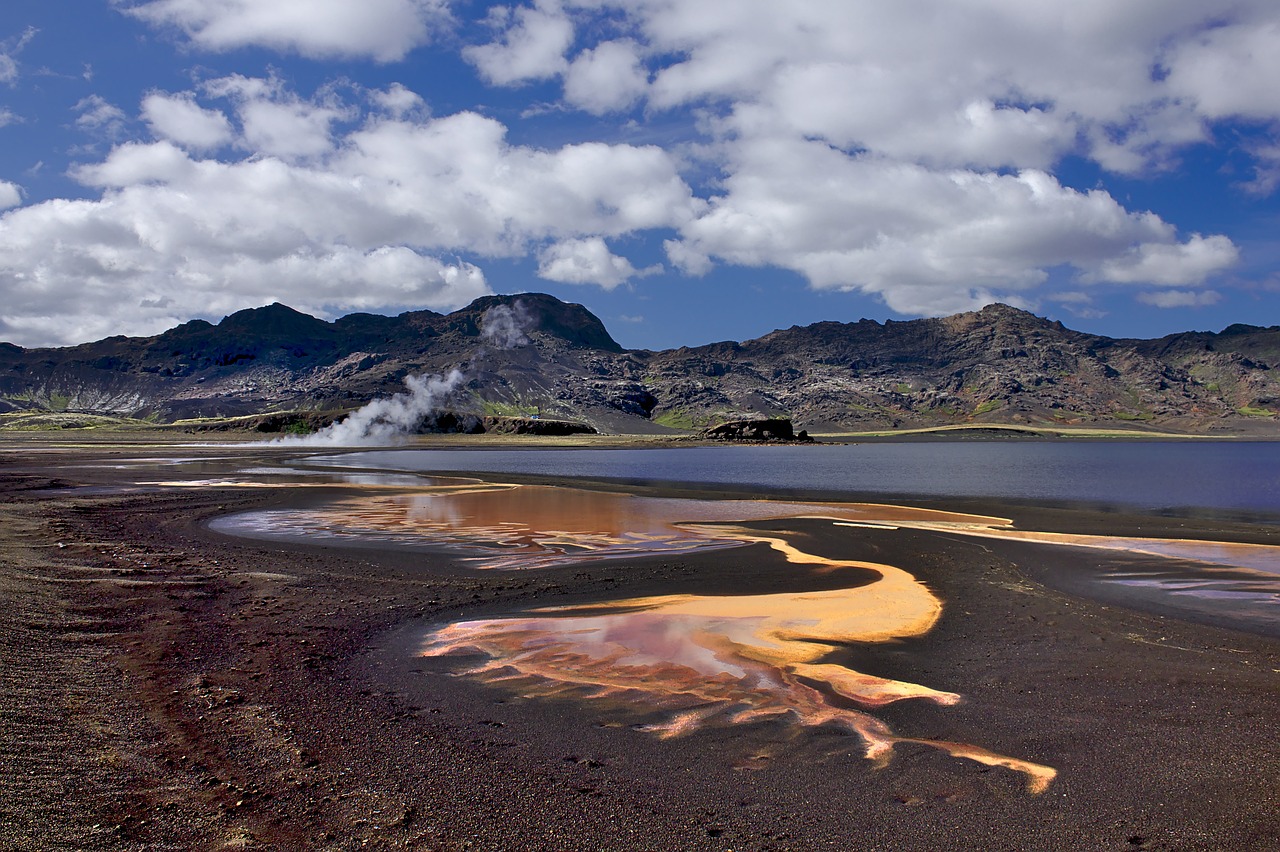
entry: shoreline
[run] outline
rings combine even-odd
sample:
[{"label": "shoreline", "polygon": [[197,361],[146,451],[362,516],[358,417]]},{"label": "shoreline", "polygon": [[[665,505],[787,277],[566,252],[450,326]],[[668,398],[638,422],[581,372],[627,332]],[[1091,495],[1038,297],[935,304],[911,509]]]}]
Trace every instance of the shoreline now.
[{"label": "shoreline", "polygon": [[[351,848],[363,841],[380,848],[477,849],[532,848],[740,849],[885,848],[1257,848],[1280,843],[1275,820],[1280,757],[1267,743],[1280,710],[1280,641],[1097,600],[1046,578],[1081,564],[1075,552],[954,538],[930,531],[835,533],[828,522],[792,519],[759,527],[785,529],[811,553],[903,565],[945,602],[939,624],[920,637],[849,646],[836,656],[878,676],[920,682],[964,696],[954,708],[903,700],[876,711],[898,734],[981,745],[1057,767],[1060,775],[1043,795],[1029,798],[1014,775],[904,742],[882,770],[862,758],[855,738],[824,726],[798,733],[780,722],[708,729],[665,741],[633,728],[626,713],[565,699],[533,700],[449,675],[407,652],[427,625],[551,606],[699,589],[732,590],[748,576],[763,587],[778,583],[779,557],[761,546],[486,574],[453,566],[447,556],[234,539],[206,529],[205,520],[241,509],[289,504],[306,491],[215,488],[97,494],[42,486],[74,483],[113,489],[141,477],[99,463],[139,455],[137,446],[0,455],[4,587],[16,618],[3,629],[5,658],[16,664],[4,683],[4,747],[24,768],[1,783],[0,835],[17,838],[15,848],[136,848],[165,843],[201,848]],[[1275,530],[1236,522],[1021,506],[1012,513],[1062,529],[1208,533],[1274,543]],[[976,512],[976,502],[939,499],[919,502]]]},{"label": "shoreline", "polygon": [[[1193,432],[1130,428],[1119,425],[1084,426],[1023,423],[975,422],[877,429],[809,432],[815,443],[893,443],[979,441],[1060,441],[1137,443],[1155,441],[1193,442],[1266,443],[1280,441],[1280,431],[1267,423],[1268,428]],[[563,436],[498,433],[424,433],[405,437],[403,446],[514,447],[582,447],[713,446],[761,444],[806,445],[806,441],[782,441],[720,440],[702,437],[697,431],[677,431],[642,433],[597,432]],[[289,439],[280,433],[233,430],[224,431],[186,428],[179,425],[108,425],[84,427],[5,428],[0,421],[0,442],[66,443],[69,435],[72,442],[92,445],[116,442],[150,445],[171,443],[201,445],[231,445]],[[360,446],[334,447],[335,451],[360,449]],[[308,449],[282,441],[281,446]]]}]

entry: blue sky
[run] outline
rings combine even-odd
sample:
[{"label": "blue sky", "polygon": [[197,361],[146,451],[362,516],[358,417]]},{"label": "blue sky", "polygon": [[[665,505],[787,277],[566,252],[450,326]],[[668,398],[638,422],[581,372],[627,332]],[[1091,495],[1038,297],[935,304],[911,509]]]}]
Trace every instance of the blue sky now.
[{"label": "blue sky", "polygon": [[589,306],[626,347],[661,348],[756,336],[794,324],[943,315],[1002,300],[1098,334],[1145,337],[1237,323],[1280,324],[1280,8],[1271,0],[1207,3],[1202,0],[947,0],[707,3],[700,0],[551,0],[508,6],[428,0],[8,0],[0,9],[0,339],[31,347],[158,332],[179,322],[278,301],[329,319],[353,311],[454,310],[482,294],[542,291]]}]

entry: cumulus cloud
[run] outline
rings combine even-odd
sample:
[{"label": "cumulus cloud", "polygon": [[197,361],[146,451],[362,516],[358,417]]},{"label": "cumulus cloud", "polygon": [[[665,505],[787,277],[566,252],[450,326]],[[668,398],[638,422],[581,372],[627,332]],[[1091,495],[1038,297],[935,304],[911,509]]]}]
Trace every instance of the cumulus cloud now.
[{"label": "cumulus cloud", "polygon": [[749,267],[777,266],[801,272],[815,287],[875,293],[899,313],[942,314],[997,300],[1012,301],[1046,281],[1050,267],[1070,266],[1096,281],[1180,284],[1201,279],[1234,261],[1234,246],[1223,237],[1177,239],[1176,230],[1152,213],[1131,214],[1104,191],[1080,192],[1063,186],[1048,173],[1029,169],[1013,176],[957,170],[945,171],[867,156],[852,157],[819,142],[782,139],[740,144],[723,193],[704,214],[681,229],[681,240],[668,242],[668,255],[675,265],[695,273],[710,257]]},{"label": "cumulus cloud", "polygon": [[1190,39],[1177,44],[1166,57],[1168,73],[1165,83],[1170,90],[1193,102],[1198,113],[1209,118],[1236,116],[1273,121],[1280,112],[1280,92],[1266,81],[1280,79],[1280,20],[1260,20],[1254,15],[1246,15],[1240,20],[1210,28]]},{"label": "cumulus cloud", "polygon": [[1201,283],[1210,275],[1234,264],[1238,258],[1238,250],[1230,240],[1222,236],[1204,237],[1196,233],[1184,243],[1146,243],[1134,246],[1120,256],[1107,259],[1099,265],[1095,278],[1102,280],[1123,283],[1150,283],[1172,285],[1184,285]]},{"label": "cumulus cloud", "polygon": [[346,0],[153,0],[124,8],[125,13],[153,25],[178,28],[192,43],[206,50],[225,51],[248,46],[261,46],[314,58],[363,57],[386,63],[399,60],[414,48],[428,42],[432,28],[448,21],[447,3],[442,0],[363,0],[357,4]]},{"label": "cumulus cloud", "polygon": [[323,90],[307,100],[287,88],[279,79],[246,77],[240,74],[207,81],[201,88],[210,97],[226,99],[233,103],[241,126],[241,146],[253,152],[289,159],[315,157],[329,152],[333,146],[333,127],[335,123],[356,117],[357,111],[342,102],[333,91]]},{"label": "cumulus cloud", "polygon": [[564,88],[566,99],[572,104],[595,114],[600,114],[625,109],[633,104],[647,88],[647,77],[639,57],[637,45],[628,39],[602,43],[595,48],[582,51],[565,71]]},{"label": "cumulus cloud", "polygon": [[[563,0],[507,9],[490,16],[496,39],[466,53],[490,82],[506,86],[559,76],[567,104],[598,115],[639,105],[651,112],[695,110],[709,165],[719,171],[715,195],[664,244],[671,264],[687,274],[704,274],[716,263],[795,269],[817,288],[853,289],[880,295],[895,311],[938,313],[1035,292],[1056,268],[1074,269],[1081,284],[1197,284],[1237,262],[1237,249],[1225,235],[1178,235],[1176,226],[1151,213],[1127,210],[1104,190],[1081,192],[1062,185],[1052,173],[1065,155],[1088,156],[1110,171],[1134,174],[1165,168],[1183,147],[1212,139],[1212,121],[1230,117],[1280,121],[1273,66],[1280,55],[1280,12],[1261,0],[1243,0],[1226,13],[1189,0],[1076,3],[1056,14],[1009,0],[974,0],[918,6],[750,0],[714,10],[695,0]],[[540,251],[541,276],[613,286],[631,274],[599,239],[576,237]],[[1261,157],[1254,191],[1268,191],[1273,170]]]},{"label": "cumulus cloud", "polygon": [[542,251],[539,258],[538,275],[546,280],[575,284],[594,284],[607,289],[612,289],[634,277],[655,274],[661,271],[661,267],[652,267],[639,271],[626,258],[614,255],[601,237],[590,238],[563,240],[555,243]]},{"label": "cumulus cloud", "polygon": [[1219,292],[1211,290],[1203,291],[1166,290],[1138,294],[1137,299],[1141,302],[1158,308],[1200,307],[1212,305],[1218,303],[1222,297]]},{"label": "cumulus cloud", "polygon": [[[564,8],[588,20],[603,5],[627,23],[645,67],[627,78],[655,109],[715,104],[728,110],[727,129],[737,133],[780,132],[828,141],[832,146],[943,167],[1047,168],[1066,153],[1084,153],[1131,172],[1157,164],[1179,145],[1204,138],[1204,120],[1231,115],[1276,118],[1275,65],[1280,54],[1280,14],[1267,0],[1243,0],[1227,12],[1189,0],[1138,0],[1120,5],[1091,0],[1050,12],[1041,5],[992,0],[900,5],[811,2],[777,3],[744,1],[726,9],[710,9],[696,0],[565,0]],[[573,73],[579,61],[541,68],[539,74],[563,73],[568,101],[599,110]],[[591,51],[622,42],[614,39],[581,48],[584,68]],[[518,12],[508,24],[518,31]],[[601,99],[611,84],[601,81]]]},{"label": "cumulus cloud", "polygon": [[190,94],[174,95],[158,92],[147,95],[142,102],[142,117],[157,137],[171,140],[176,143],[195,150],[211,150],[229,142],[234,136],[233,129],[225,114],[220,111],[200,107]]},{"label": "cumulus cloud", "polygon": [[[1128,209],[1105,189],[1075,190],[1056,175],[1065,157],[1086,157],[1110,172],[1149,176],[1170,167],[1188,147],[1214,141],[1227,121],[1246,121],[1252,131],[1239,153],[1255,171],[1246,189],[1265,195],[1280,185],[1279,8],[1270,0],[1242,0],[1210,9],[1198,0],[1084,0],[1047,6],[1011,0],[956,0],[906,4],[749,0],[719,6],[696,0],[538,0],[490,11],[488,33],[461,53],[490,85],[559,82],[563,103],[601,118],[568,124],[578,133],[620,134],[607,117],[625,109],[653,119],[640,129],[661,144],[539,140],[540,146],[512,143],[504,124],[478,110],[433,116],[422,96],[400,83],[372,92],[337,83],[304,97],[273,77],[223,76],[184,92],[151,92],[139,113],[151,135],[125,140],[140,124],[100,97],[81,102],[79,124],[117,142],[109,154],[72,171],[101,198],[20,206],[0,219],[0,281],[36,280],[63,300],[75,281],[108,282],[152,304],[172,279],[189,292],[168,309],[176,315],[236,291],[337,308],[353,298],[298,283],[319,273],[365,295],[363,305],[447,304],[486,289],[477,264],[488,257],[534,257],[544,279],[613,287],[647,273],[609,249],[622,237],[662,238],[670,267],[698,276],[721,264],[794,270],[817,288],[869,292],[903,313],[943,313],[997,300],[1033,302],[1048,288],[1084,293],[1119,287],[1146,292],[1198,292],[1238,260],[1239,248],[1224,234],[1186,234],[1156,213]],[[278,0],[151,0],[128,7],[134,17],[183,32],[195,48],[224,50],[251,44],[318,57],[401,58],[447,19],[442,0]],[[48,247],[83,238],[83,250],[51,262]]]},{"label": "cumulus cloud", "polygon": [[[212,315],[275,299],[326,317],[344,311],[426,306],[439,309],[458,307],[489,291],[477,259],[533,253],[547,243],[590,235],[617,235],[689,222],[701,208],[670,156],[659,148],[589,143],[547,150],[511,145],[501,123],[472,112],[436,118],[371,116],[308,159],[254,152],[240,160],[225,161],[201,156],[168,138],[119,144],[100,162],[82,164],[71,176],[102,194],[97,200],[53,200],[14,209],[0,216],[0,291],[7,293],[0,315],[10,340],[24,344],[73,342],[110,333],[152,333],[192,315]],[[241,80],[204,88],[207,97],[232,93],[242,116],[244,103],[300,101],[262,81]],[[202,109],[196,92],[163,97]]]},{"label": "cumulus cloud", "polygon": [[385,90],[376,91],[372,93],[373,101],[385,111],[398,118],[412,112],[425,109],[426,105],[421,96],[399,83],[394,83]]},{"label": "cumulus cloud", "polygon": [[500,39],[489,44],[470,46],[464,50],[464,55],[489,82],[498,85],[507,85],[550,77],[565,71],[567,64],[564,55],[574,38],[574,26],[557,4],[548,1],[513,10],[497,6],[491,14],[491,24],[502,31]]},{"label": "cumulus cloud", "polygon": [[0,180],[0,210],[18,206],[22,203],[22,192],[20,187],[13,183]]}]

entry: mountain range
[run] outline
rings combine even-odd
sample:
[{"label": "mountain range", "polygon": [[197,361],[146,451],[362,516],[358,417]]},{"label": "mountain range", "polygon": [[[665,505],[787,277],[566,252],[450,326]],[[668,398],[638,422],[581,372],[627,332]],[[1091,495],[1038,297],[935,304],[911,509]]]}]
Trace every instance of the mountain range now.
[{"label": "mountain range", "polygon": [[1233,325],[1220,332],[1185,332],[1147,341],[1089,335],[1004,304],[952,316],[904,321],[824,322],[778,330],[757,339],[659,351],[623,349],[591,311],[544,294],[484,297],[451,314],[415,310],[395,317],[356,313],[328,322],[277,304],[232,313],[217,324],[195,319],[150,338],[113,337],[72,347],[26,349],[0,342],[0,413],[39,411],[107,415],[163,422],[285,412],[338,413],[404,390],[406,376],[460,372],[450,394],[439,403],[453,411],[580,420],[606,432],[651,433],[697,429],[726,419],[785,416],[809,431],[833,432],[975,423],[1133,427],[1192,433],[1271,434],[1280,411],[1280,328]]}]

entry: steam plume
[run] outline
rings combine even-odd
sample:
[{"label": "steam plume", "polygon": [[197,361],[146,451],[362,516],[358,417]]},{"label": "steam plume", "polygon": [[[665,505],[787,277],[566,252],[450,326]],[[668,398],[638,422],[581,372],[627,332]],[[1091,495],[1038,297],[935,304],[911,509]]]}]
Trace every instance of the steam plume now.
[{"label": "steam plume", "polygon": [[[385,399],[375,399],[341,420],[309,436],[290,436],[278,439],[269,443],[315,447],[377,446],[390,444],[407,435],[413,434],[430,418],[437,413],[442,403],[464,380],[464,371],[455,367],[445,376],[407,376],[405,382],[408,391]],[[485,311],[479,323],[482,338],[497,349],[512,349],[530,342],[526,332],[532,325],[532,318],[523,302],[517,301],[511,305],[497,304]],[[485,351],[482,347],[473,360],[483,358]]]},{"label": "steam plume", "polygon": [[488,309],[483,315],[480,322],[481,336],[499,349],[511,349],[528,343],[529,339],[526,333],[532,322],[532,318],[523,302],[517,300],[513,305],[499,304]]},{"label": "steam plume", "polygon": [[409,392],[395,394],[389,398],[374,400],[337,422],[310,436],[280,438],[277,442],[303,446],[326,447],[386,445],[414,432],[439,409],[440,405],[463,381],[464,373],[456,368],[444,376],[409,376],[404,380]]}]

